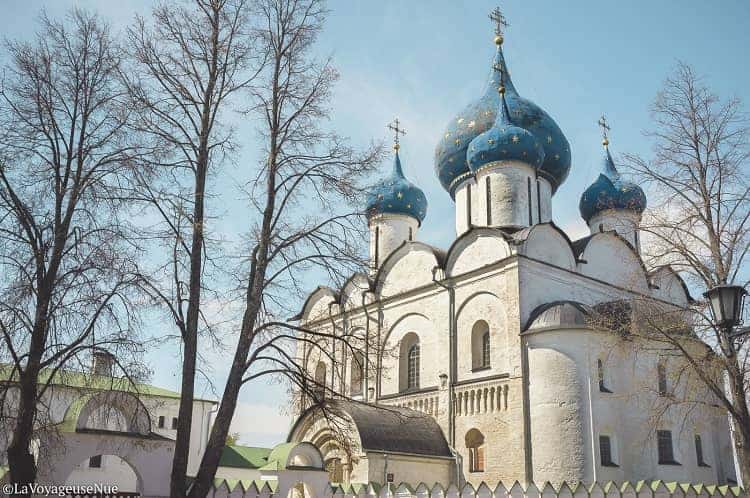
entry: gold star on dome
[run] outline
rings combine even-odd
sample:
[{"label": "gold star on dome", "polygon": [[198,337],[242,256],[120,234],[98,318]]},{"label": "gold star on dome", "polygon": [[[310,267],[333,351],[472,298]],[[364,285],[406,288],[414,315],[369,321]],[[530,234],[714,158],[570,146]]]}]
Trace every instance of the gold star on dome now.
[{"label": "gold star on dome", "polygon": [[551,144],[553,140],[551,135],[548,135],[547,138],[547,142]]},{"label": "gold star on dome", "polygon": [[488,139],[488,143],[489,145],[493,145],[495,142],[495,140],[493,139]]},{"label": "gold star on dome", "polygon": [[400,199],[403,197],[403,194],[400,192],[397,193],[397,198]]},{"label": "gold star on dome", "polygon": [[450,157],[448,162],[451,163],[455,162],[454,161],[454,158],[452,157]]},{"label": "gold star on dome", "polygon": [[449,139],[450,135],[450,132],[449,132],[445,134],[445,138],[446,140]]},{"label": "gold star on dome", "polygon": [[461,140],[458,138],[457,139],[456,138],[454,142],[456,145],[460,145],[461,144]]},{"label": "gold star on dome", "polygon": [[409,209],[411,208],[411,204],[407,204],[406,206],[408,210]]},{"label": "gold star on dome", "polygon": [[518,143],[520,139],[519,138],[517,135],[513,135],[512,138],[512,142],[514,143]]},{"label": "gold star on dome", "polygon": [[559,160],[560,158],[559,154],[555,154],[555,156],[554,156],[556,160]]}]

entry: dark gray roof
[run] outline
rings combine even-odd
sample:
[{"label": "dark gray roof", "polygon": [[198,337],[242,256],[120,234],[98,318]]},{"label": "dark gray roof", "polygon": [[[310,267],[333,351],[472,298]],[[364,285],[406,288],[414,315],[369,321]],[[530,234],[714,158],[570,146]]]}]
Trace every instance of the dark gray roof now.
[{"label": "dark gray roof", "polygon": [[[348,415],[353,420],[359,434],[363,450],[412,454],[429,456],[452,457],[448,444],[440,427],[432,416],[406,408],[387,407],[342,400],[332,400],[326,402],[328,408],[335,412]],[[301,416],[297,423],[309,414],[310,410]]]},{"label": "dark gray roof", "polygon": [[554,301],[556,302],[546,303],[535,308],[530,315],[524,330],[536,330],[550,328],[560,328],[580,326],[586,326],[588,321],[586,317],[590,314],[590,310],[583,304],[573,301]]}]

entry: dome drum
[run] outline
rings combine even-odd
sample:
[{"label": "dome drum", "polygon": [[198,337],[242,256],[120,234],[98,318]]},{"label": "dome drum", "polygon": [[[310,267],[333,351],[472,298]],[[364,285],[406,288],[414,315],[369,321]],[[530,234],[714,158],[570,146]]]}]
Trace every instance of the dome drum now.
[{"label": "dome drum", "polygon": [[551,184],[544,178],[539,176],[533,167],[521,160],[491,162],[477,170],[476,177],[462,183],[455,192],[456,212],[456,228],[459,235],[469,230],[470,226],[486,226],[519,228],[550,220],[551,212]]}]

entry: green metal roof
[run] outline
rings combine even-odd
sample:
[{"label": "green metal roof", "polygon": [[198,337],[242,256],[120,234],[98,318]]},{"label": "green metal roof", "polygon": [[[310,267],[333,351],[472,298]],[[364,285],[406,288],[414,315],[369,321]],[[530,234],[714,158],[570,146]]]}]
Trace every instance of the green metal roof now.
[{"label": "green metal roof", "polygon": [[[144,383],[132,382],[124,377],[112,377],[66,370],[58,370],[51,379],[53,369],[43,369],[39,375],[39,382],[43,384],[56,385],[81,389],[129,392],[135,394],[168,398],[180,399],[180,393]],[[13,371],[13,365],[3,364],[0,367],[0,382],[14,382],[18,380]],[[217,403],[213,400],[194,398],[194,401]]]},{"label": "green metal roof", "polygon": [[252,447],[237,445],[226,445],[223,449],[218,466],[252,469],[258,469],[268,464],[268,458],[272,451],[270,448]]}]

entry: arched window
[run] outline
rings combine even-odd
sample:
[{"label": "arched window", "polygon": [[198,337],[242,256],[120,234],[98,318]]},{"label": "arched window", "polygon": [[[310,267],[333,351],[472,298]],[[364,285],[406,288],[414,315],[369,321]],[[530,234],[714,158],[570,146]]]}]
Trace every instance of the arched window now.
[{"label": "arched window", "polygon": [[605,393],[609,393],[613,392],[607,387],[607,381],[605,373],[604,364],[602,359],[597,359],[597,374],[599,387],[599,391]]},{"label": "arched window", "polygon": [[660,359],[657,365],[657,373],[658,393],[661,395],[666,395],[668,390],[667,378],[666,363],[664,359]]},{"label": "arched window", "polygon": [[485,440],[484,436],[478,429],[471,429],[466,433],[465,440],[469,458],[469,472],[485,472],[485,450],[484,446]]},{"label": "arched window", "polygon": [[401,339],[399,350],[399,391],[418,389],[420,381],[420,357],[421,355],[419,338],[416,333],[410,332]]},{"label": "arched window", "polygon": [[476,322],[472,328],[472,336],[471,340],[472,346],[472,370],[479,370],[491,367],[491,337],[488,322],[481,320]]},{"label": "arched window", "polygon": [[419,388],[420,351],[420,347],[418,343],[413,345],[409,348],[408,355],[407,389],[415,389]]},{"label": "arched window", "polygon": [[490,335],[489,330],[483,334],[482,339],[482,367],[490,367]]},{"label": "arched window", "polygon": [[364,355],[360,352],[355,352],[352,357],[350,369],[350,392],[352,396],[361,395],[363,390],[363,381],[364,377],[363,373],[364,367]]},{"label": "arched window", "polygon": [[319,361],[315,369],[313,390],[316,400],[323,400],[325,397],[326,371],[326,365],[323,361]]}]

